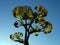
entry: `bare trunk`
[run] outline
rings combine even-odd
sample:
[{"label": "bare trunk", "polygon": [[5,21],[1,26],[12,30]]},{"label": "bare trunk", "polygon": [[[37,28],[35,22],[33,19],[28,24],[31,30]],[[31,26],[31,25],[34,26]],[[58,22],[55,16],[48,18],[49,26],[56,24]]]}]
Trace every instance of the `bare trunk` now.
[{"label": "bare trunk", "polygon": [[29,44],[28,40],[25,40],[24,45],[29,45]]},{"label": "bare trunk", "polygon": [[29,45],[28,39],[29,40],[27,35],[27,31],[25,31],[25,38],[24,45]]},{"label": "bare trunk", "polygon": [[27,20],[25,20],[25,25],[26,23],[25,28],[25,38],[24,45],[29,45],[28,39],[29,41],[29,35],[27,31],[28,31],[27,26]]}]

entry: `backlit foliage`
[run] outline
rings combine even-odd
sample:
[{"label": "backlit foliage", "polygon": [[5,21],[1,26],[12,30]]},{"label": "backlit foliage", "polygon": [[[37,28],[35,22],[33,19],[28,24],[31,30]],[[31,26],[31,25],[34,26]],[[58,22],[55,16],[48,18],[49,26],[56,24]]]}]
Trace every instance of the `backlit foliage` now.
[{"label": "backlit foliage", "polygon": [[[16,28],[19,28],[19,26],[23,26],[25,28],[25,34],[23,39],[23,33],[20,32],[15,32],[15,33],[10,35],[10,39],[16,41],[17,42],[23,43],[23,44],[28,45],[28,44],[26,44],[26,42],[29,42],[25,40],[28,40],[29,39],[29,37],[31,34],[34,34],[35,36],[38,36],[39,35],[39,32],[43,32],[44,34],[47,34],[50,33],[52,31],[52,24],[49,22],[46,21],[45,17],[47,16],[47,10],[43,6],[38,5],[35,8],[36,11],[34,12],[30,6],[18,6],[13,9],[12,13],[13,13],[13,15],[18,20],[14,23],[14,25]],[[34,22],[35,24],[39,24],[35,26],[32,25]],[[38,25],[40,25],[38,26]]]},{"label": "backlit foliage", "polygon": [[17,6],[17,8],[16,6],[12,12],[14,17],[17,18],[22,18],[23,17],[25,19],[31,19],[33,14],[31,7],[27,6]]}]

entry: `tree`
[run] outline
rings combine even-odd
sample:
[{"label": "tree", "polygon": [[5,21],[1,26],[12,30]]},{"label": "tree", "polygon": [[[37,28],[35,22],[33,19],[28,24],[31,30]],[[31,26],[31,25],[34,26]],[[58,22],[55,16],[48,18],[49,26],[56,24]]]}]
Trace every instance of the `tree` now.
[{"label": "tree", "polygon": [[[11,40],[24,44],[24,45],[29,45],[29,42],[28,41],[29,41],[29,38],[31,34],[34,34],[36,36],[40,35],[38,34],[39,32],[44,32],[44,34],[47,34],[50,33],[52,31],[52,24],[51,23],[45,20],[45,16],[47,16],[47,10],[42,6],[39,5],[35,7],[35,10],[37,11],[33,12],[30,6],[18,6],[14,8],[12,12],[14,17],[16,18],[17,21],[14,23],[14,25],[16,28],[19,28],[19,26],[23,26],[25,28],[25,35],[24,36],[22,32],[16,32],[15,33],[10,35],[10,38]],[[34,22],[35,24],[39,24],[35,26],[32,25]],[[23,38],[23,36],[25,37]],[[38,25],[40,25],[38,26]]]}]

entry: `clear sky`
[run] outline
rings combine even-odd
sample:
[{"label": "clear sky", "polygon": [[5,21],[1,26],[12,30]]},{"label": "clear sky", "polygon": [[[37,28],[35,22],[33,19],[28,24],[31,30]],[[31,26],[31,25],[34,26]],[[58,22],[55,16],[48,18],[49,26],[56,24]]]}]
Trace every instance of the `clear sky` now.
[{"label": "clear sky", "polygon": [[47,34],[41,33],[40,33],[38,37],[33,36],[35,35],[30,36],[30,37],[29,41],[30,45],[60,45],[60,20],[59,22],[60,18],[60,0],[0,0],[0,45],[23,45],[23,44],[15,42],[9,39],[11,38],[9,38],[10,34],[13,34],[15,32],[19,31],[24,32],[24,29],[22,27],[18,28],[18,29],[13,26],[13,24],[16,20],[15,19],[12,15],[12,10],[17,6],[24,6],[25,5],[33,7],[32,8],[33,10],[36,5],[41,5],[45,7],[48,11],[48,16],[47,14],[46,20],[52,23],[53,27],[53,28],[51,33],[46,35]]}]

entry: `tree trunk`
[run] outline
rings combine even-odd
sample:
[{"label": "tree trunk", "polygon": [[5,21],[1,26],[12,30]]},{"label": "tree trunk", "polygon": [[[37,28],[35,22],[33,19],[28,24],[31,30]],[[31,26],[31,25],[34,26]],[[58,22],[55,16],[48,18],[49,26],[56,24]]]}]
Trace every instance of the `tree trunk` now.
[{"label": "tree trunk", "polygon": [[25,20],[25,24],[26,24],[24,27],[25,27],[25,38],[24,45],[29,45],[28,39],[29,41],[28,37],[30,37],[26,35],[28,35],[27,29],[28,30],[27,28],[27,20]]},{"label": "tree trunk", "polygon": [[29,44],[28,40],[25,40],[24,45],[29,45]]},{"label": "tree trunk", "polygon": [[25,31],[25,38],[24,45],[29,45],[28,39],[29,41],[29,39],[27,35],[27,31]]}]

